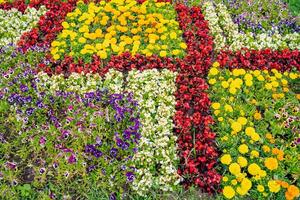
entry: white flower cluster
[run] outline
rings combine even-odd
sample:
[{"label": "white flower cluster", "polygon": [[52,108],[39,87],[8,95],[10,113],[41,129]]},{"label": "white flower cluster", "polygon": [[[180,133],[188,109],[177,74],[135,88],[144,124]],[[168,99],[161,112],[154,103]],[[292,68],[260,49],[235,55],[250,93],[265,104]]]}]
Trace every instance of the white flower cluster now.
[{"label": "white flower cluster", "polygon": [[30,31],[36,24],[41,16],[45,14],[47,10],[45,6],[41,6],[39,10],[37,10],[34,8],[27,8],[24,14],[23,14],[16,9],[14,8],[10,10],[1,10],[0,8],[0,46],[5,46],[11,43],[14,44],[19,40],[23,33]]},{"label": "white flower cluster", "polygon": [[166,69],[160,71],[154,69],[141,72],[137,70],[133,70],[129,72],[124,83],[124,76],[121,72],[114,70],[110,70],[105,77],[101,77],[97,74],[90,74],[84,75],[73,73],[70,77],[65,79],[62,75],[55,75],[51,77],[44,73],[37,74],[37,86],[39,91],[49,90],[52,94],[56,91],[71,91],[81,93],[93,91],[98,89],[107,88],[114,93],[120,93],[125,91],[132,92],[139,105],[140,110],[141,136],[138,153],[134,157],[135,166],[137,169],[136,179],[133,183],[133,189],[140,195],[144,195],[155,188],[165,191],[171,191],[175,189],[180,182],[180,178],[177,172],[177,167],[179,160],[177,156],[177,148],[176,144],[177,138],[173,133],[174,124],[173,119],[175,112],[175,104],[176,102],[174,94],[176,90],[175,80],[177,74]]},{"label": "white flower cluster", "polygon": [[38,90],[46,92],[46,90],[53,94],[57,91],[75,92],[81,94],[94,91],[98,89],[106,88],[113,93],[118,93],[122,92],[123,88],[123,74],[115,70],[110,70],[105,77],[102,77],[98,74],[87,74],[85,75],[77,73],[72,73],[67,79],[62,75],[54,75],[50,77],[45,73],[41,72],[36,76],[37,80],[37,86]]},{"label": "white flower cluster", "polygon": [[139,151],[134,157],[138,174],[133,184],[133,187],[139,195],[144,195],[150,190],[157,188],[164,191],[172,191],[180,181],[177,170],[178,159],[176,149],[177,149],[176,142],[177,138],[173,133],[174,124],[172,119],[175,113],[175,103],[176,103],[174,94],[176,90],[175,80],[177,74],[165,69],[160,72],[156,69],[141,71],[134,70],[130,71],[127,78],[128,84],[126,88],[127,90],[132,92],[139,103],[141,116],[140,117],[142,127],[141,132],[142,137],[139,146]]},{"label": "white flower cluster", "polygon": [[233,22],[229,12],[224,4],[220,3],[215,4],[215,6],[212,2],[208,1],[203,4],[204,12],[205,19],[209,22],[209,26],[211,33],[214,37],[215,49],[218,50],[229,50],[236,51],[246,47],[250,49],[261,50],[261,49],[270,48],[274,50],[281,50],[286,48],[293,49],[300,49],[300,33],[295,33],[287,34],[283,36],[276,31],[271,36],[266,33],[261,33],[257,34],[251,33],[240,33],[238,25]]}]

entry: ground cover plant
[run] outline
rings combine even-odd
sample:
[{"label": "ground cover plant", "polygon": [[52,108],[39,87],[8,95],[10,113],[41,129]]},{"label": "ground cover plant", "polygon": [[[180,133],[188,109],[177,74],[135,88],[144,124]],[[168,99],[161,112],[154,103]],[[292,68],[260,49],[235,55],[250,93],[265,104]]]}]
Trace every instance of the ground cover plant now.
[{"label": "ground cover plant", "polygon": [[215,1],[123,0],[0,0],[0,114],[0,199],[233,199],[299,199],[299,173],[300,153],[299,144],[300,58],[299,13],[295,1],[274,0],[270,1]]}]

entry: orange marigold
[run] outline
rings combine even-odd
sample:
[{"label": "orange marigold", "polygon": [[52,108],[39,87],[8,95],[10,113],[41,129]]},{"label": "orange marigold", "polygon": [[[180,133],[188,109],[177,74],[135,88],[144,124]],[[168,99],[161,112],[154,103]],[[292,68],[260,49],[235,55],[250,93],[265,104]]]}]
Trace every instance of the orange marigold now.
[{"label": "orange marigold", "polygon": [[294,185],[290,185],[287,190],[285,194],[285,196],[287,200],[291,200],[298,197],[300,193],[299,190],[299,188]]}]

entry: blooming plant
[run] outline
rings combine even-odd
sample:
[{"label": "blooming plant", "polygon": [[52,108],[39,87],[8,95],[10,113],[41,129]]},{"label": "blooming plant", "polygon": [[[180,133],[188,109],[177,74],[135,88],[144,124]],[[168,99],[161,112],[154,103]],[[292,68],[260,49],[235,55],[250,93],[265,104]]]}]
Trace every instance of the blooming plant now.
[{"label": "blooming plant", "polygon": [[41,16],[45,14],[46,10],[46,9],[43,5],[38,11],[34,8],[27,8],[24,14],[15,9],[9,10],[10,11],[5,11],[0,9],[0,46],[5,46],[9,44],[10,43],[16,43],[20,38],[22,34],[26,32],[31,30],[36,24]]},{"label": "blooming plant", "polygon": [[[290,15],[286,3],[280,0],[242,1],[198,0],[193,1],[147,0],[8,0],[0,2],[0,18],[14,12],[18,17],[12,24],[6,16],[2,19],[4,26],[21,26],[15,31],[3,31],[4,44],[0,46],[0,196],[5,199],[157,199],[184,198],[188,188],[211,194],[217,199],[299,199],[299,102],[300,98],[299,81],[300,58],[299,53],[299,28],[295,26],[297,18]],[[26,23],[20,22],[19,17],[26,16],[33,26],[25,27]]]},{"label": "blooming plant", "polygon": [[265,33],[274,33],[274,31],[278,31],[284,34],[296,32],[300,32],[299,25],[296,18],[289,10],[287,3],[282,0],[273,0],[269,1],[265,0],[257,1],[245,1],[247,0],[235,1],[231,0],[227,1],[216,0],[215,3],[224,3],[232,17],[234,22],[239,25],[239,30],[244,32]]},{"label": "blooming plant", "polygon": [[144,1],[141,5],[134,0],[113,0],[109,2],[102,1],[98,4],[93,3],[85,4],[79,1],[77,4],[79,6],[72,12],[67,14],[66,20],[61,24],[64,28],[55,41],[51,42],[51,53],[54,59],[57,60],[66,54],[72,56],[76,60],[83,58],[85,62],[90,62],[92,54],[96,54],[102,59],[108,58],[114,54],[119,55],[125,51],[129,51],[134,55],[138,53],[149,56],[156,54],[162,57],[170,56],[183,57],[186,45],[182,40],[178,24],[175,20],[176,14],[174,9],[170,3],[148,1]]},{"label": "blooming plant", "polygon": [[209,21],[209,25],[212,35],[216,38],[215,41],[216,50],[229,50],[236,51],[245,48],[259,50],[263,49],[268,48],[275,50],[282,50],[287,48],[292,49],[300,49],[300,36],[298,32],[293,32],[285,34],[281,33],[276,29],[270,34],[266,32],[257,32],[253,31],[241,32],[240,30],[240,26],[233,21],[230,13],[224,4],[218,3],[214,6],[213,2],[205,2],[203,6],[205,10],[205,18]]},{"label": "blooming plant", "polygon": [[10,69],[2,74],[1,85],[1,136],[1,151],[2,157],[0,170],[4,185],[2,183],[1,192],[7,193],[12,196],[16,194],[19,185],[31,184],[33,188],[40,190],[47,194],[47,189],[50,185],[50,196],[57,195],[58,199],[65,195],[84,195],[83,188],[66,188],[74,182],[78,185],[79,181],[86,186],[96,184],[99,189],[114,196],[118,196],[124,192],[128,192],[135,177],[136,169],[133,162],[133,156],[138,150],[137,146],[141,136],[139,130],[140,125],[137,104],[130,93],[116,94],[110,94],[108,90],[90,92],[79,94],[74,92],[56,91],[54,95],[46,91],[40,91],[37,85],[41,80],[35,76],[37,74],[25,63],[19,67]]},{"label": "blooming plant", "polygon": [[134,98],[139,102],[141,130],[141,136],[138,153],[133,157],[135,169],[137,169],[136,178],[133,184],[133,189],[141,195],[145,195],[150,189],[159,188],[163,191],[173,191],[180,180],[177,174],[177,165],[178,159],[176,153],[176,137],[172,134],[173,126],[172,117],[175,111],[175,100],[174,93],[176,89],[175,84],[176,74],[168,70],[159,71],[150,69],[142,72],[135,70],[130,71],[126,80],[126,86],[123,80],[125,78],[122,73],[115,70],[110,70],[103,79],[98,75],[87,74],[86,76],[79,74],[73,73],[66,79],[61,75],[57,75],[50,77],[44,73],[39,73],[37,76],[41,81],[37,83],[37,88],[42,92],[50,91],[53,95],[57,91],[62,91],[84,93],[98,90],[104,87],[109,89],[109,91],[121,93],[125,90],[134,93]]},{"label": "blooming plant", "polygon": [[238,199],[249,195],[258,199],[271,197],[280,198],[284,196],[288,199],[294,199],[299,196],[299,180],[298,178],[299,170],[297,166],[299,147],[295,142],[298,138],[299,127],[295,121],[299,121],[299,100],[294,92],[289,87],[289,83],[299,78],[299,73],[291,72],[281,73],[274,69],[270,72],[266,70],[262,71],[256,70],[233,69],[232,71],[217,68],[218,63],[215,63],[213,68],[210,69],[208,77],[211,88],[210,97],[213,103],[211,105],[214,119],[217,123],[213,128],[218,135],[218,141],[219,147],[223,152],[220,158],[220,170],[223,171],[222,185],[224,198],[230,199],[235,197]]}]

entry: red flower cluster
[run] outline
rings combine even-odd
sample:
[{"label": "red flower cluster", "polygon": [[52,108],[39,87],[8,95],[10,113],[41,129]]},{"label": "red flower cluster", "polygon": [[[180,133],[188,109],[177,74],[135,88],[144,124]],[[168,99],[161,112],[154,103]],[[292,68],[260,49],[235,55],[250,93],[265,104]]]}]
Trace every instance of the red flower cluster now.
[{"label": "red flower cluster", "polygon": [[16,1],[8,2],[7,2],[0,4],[0,9],[6,10],[10,10],[10,9],[14,8],[23,13],[24,13],[28,6],[25,2],[24,0],[14,0]]},{"label": "red flower cluster", "polygon": [[61,0],[38,0],[30,2],[29,6],[37,8],[41,6],[41,5],[45,5],[48,10],[44,16],[41,16],[37,27],[28,32],[23,34],[18,44],[18,46],[25,50],[35,45],[40,46],[50,46],[50,44],[56,37],[58,33],[62,31],[63,28],[61,24],[64,20],[66,15],[74,9],[76,5],[76,0],[69,0],[65,2]]},{"label": "red flower cluster", "polygon": [[13,8],[17,9],[23,13],[29,7],[33,7],[37,9],[41,6],[44,5],[48,10],[44,16],[41,16],[36,28],[34,28],[30,31],[23,34],[17,45],[26,51],[29,48],[36,45],[39,46],[50,46],[50,43],[55,39],[57,35],[63,28],[61,24],[64,20],[66,15],[73,10],[76,6],[76,0],[70,0],[66,1],[58,0],[33,0],[27,5],[24,0],[17,0],[12,2],[7,2],[0,5],[0,9],[8,10]]},{"label": "red flower cluster", "polygon": [[[49,66],[43,63],[39,64],[39,71],[44,71],[49,74],[54,74],[52,73],[58,74],[63,73],[67,76],[73,72],[82,73],[80,72],[89,73],[98,73],[101,75],[105,75],[109,69],[115,69],[122,72],[127,72],[133,69],[137,69],[142,71],[146,69],[168,69],[172,71],[176,71],[176,67],[175,60],[171,58],[161,58],[155,55],[148,57],[138,54],[132,56],[129,52],[125,52],[119,56],[112,56],[110,61],[106,63],[97,56],[95,54],[91,63],[84,63],[81,59],[76,64],[71,56],[66,56],[62,61],[52,62]],[[48,55],[48,59],[51,59],[51,55]]]},{"label": "red flower cluster", "polygon": [[178,144],[180,160],[181,160],[178,172],[184,179],[183,184],[187,187],[193,184],[197,185],[206,192],[212,193],[218,191],[221,177],[214,168],[217,162],[218,154],[215,142],[215,134],[211,131],[209,127],[213,122],[212,118],[209,113],[210,101],[207,92],[208,86],[204,79],[211,64],[211,60],[213,48],[213,39],[209,34],[208,23],[205,21],[200,8],[198,7],[189,8],[179,3],[176,7],[178,15],[178,19],[180,26],[184,32],[184,38],[187,44],[188,48],[187,56],[183,60],[179,62],[179,74],[176,81],[178,88],[175,95],[177,100],[176,109],[176,113],[174,119],[176,126],[175,130],[178,137]]},{"label": "red flower cluster", "polygon": [[253,69],[251,70],[258,69],[276,69],[280,71],[289,71],[292,67],[296,67],[300,71],[300,54],[299,50],[291,50],[287,49],[280,51],[272,51],[271,49],[257,50],[252,50],[245,49],[236,52],[226,51],[221,51],[217,58],[217,59],[221,66],[225,66],[231,68],[238,68]]}]

